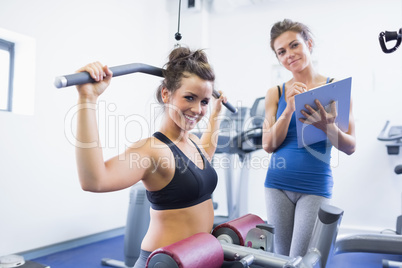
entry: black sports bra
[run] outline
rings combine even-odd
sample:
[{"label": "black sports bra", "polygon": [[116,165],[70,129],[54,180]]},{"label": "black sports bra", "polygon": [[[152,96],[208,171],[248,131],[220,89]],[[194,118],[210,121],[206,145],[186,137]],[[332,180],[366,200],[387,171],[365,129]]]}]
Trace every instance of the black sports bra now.
[{"label": "black sports bra", "polygon": [[157,132],[152,135],[167,145],[168,145],[174,155],[175,161],[175,173],[171,181],[165,187],[158,191],[146,191],[149,202],[150,201],[152,209],[159,210],[178,209],[193,206],[203,202],[211,198],[212,194],[216,187],[217,183],[217,173],[202,153],[196,144],[192,141],[203,159],[204,169],[200,169],[168,138],[164,134]]}]

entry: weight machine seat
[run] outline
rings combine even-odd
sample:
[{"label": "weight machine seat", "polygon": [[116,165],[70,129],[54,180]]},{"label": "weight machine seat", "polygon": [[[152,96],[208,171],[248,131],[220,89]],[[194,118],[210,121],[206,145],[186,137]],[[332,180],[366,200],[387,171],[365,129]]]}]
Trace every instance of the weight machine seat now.
[{"label": "weight machine seat", "polygon": [[147,261],[146,268],[161,267],[184,268],[190,267],[193,268],[219,268],[222,266],[224,258],[223,250],[219,241],[212,235],[208,233],[199,233],[190,237],[167,246],[158,249],[152,252]]},{"label": "weight machine seat", "polygon": [[229,235],[232,239],[234,244],[238,244],[239,245],[244,246],[246,239],[247,233],[258,225],[264,223],[264,222],[259,216],[251,214],[247,214],[241,217],[219,225],[213,230],[212,234],[217,237],[223,234]]}]

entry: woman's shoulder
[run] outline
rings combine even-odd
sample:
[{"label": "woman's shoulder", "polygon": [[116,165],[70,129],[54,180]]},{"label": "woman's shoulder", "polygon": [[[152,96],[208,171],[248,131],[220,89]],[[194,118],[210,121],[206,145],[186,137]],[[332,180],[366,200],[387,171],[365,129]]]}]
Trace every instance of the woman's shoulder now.
[{"label": "woman's shoulder", "polygon": [[278,92],[278,89],[282,89],[282,84],[279,84],[272,86],[268,89],[268,93],[269,92],[273,91]]},{"label": "woman's shoulder", "polygon": [[149,156],[147,157],[157,158],[167,153],[169,148],[168,147],[165,143],[153,136],[151,136],[137,141],[131,144],[127,150],[130,153],[137,153],[144,157]]},{"label": "woman's shoulder", "polygon": [[279,102],[279,100],[282,94],[283,94],[283,90],[281,85],[275,85],[277,86],[273,86],[267,90],[266,97],[265,95],[266,102],[269,101],[269,102],[274,101],[275,103]]}]

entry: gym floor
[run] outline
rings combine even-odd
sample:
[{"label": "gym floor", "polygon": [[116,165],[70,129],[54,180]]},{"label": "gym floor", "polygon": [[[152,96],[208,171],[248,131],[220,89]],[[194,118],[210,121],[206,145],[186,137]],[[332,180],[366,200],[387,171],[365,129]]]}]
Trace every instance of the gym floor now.
[{"label": "gym floor", "polygon": [[[33,260],[35,261],[47,265],[53,268],[105,268],[101,263],[101,259],[108,258],[118,260],[124,260],[124,236],[118,236],[109,239],[68,250],[42,257]],[[333,256],[326,268],[382,268],[382,259],[397,261],[402,262],[402,256],[362,253],[347,253]]]}]

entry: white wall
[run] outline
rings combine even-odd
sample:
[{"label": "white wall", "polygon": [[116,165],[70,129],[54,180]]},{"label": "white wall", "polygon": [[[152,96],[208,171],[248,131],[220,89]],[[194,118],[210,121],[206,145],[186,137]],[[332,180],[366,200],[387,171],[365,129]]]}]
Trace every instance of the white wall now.
[{"label": "white wall", "polygon": [[[0,139],[0,256],[32,249],[124,226],[128,204],[128,191],[103,194],[95,194],[82,191],[77,178],[74,149],[71,136],[71,122],[77,95],[75,88],[56,89],[52,84],[56,76],[72,73],[86,63],[98,60],[110,66],[138,62],[161,66],[165,62],[167,53],[172,47],[168,45],[167,28],[168,15],[165,1],[155,0],[139,1],[121,0],[112,2],[101,0],[94,1],[4,0],[0,2],[0,28],[31,37],[36,41],[36,70],[30,70],[36,73],[35,98],[35,112],[33,116],[29,116],[0,112],[1,131]],[[146,118],[152,113],[148,106],[153,100],[154,92],[160,79],[142,74],[137,74],[116,79],[101,101],[107,108],[99,117],[109,119],[109,129],[118,129],[114,124],[118,115],[140,114]],[[115,140],[106,135],[105,126],[101,131],[105,146],[112,148],[105,150],[105,159],[115,154],[127,143],[138,137],[132,134],[134,125],[126,120],[121,119],[121,127],[118,140],[122,146],[117,147]],[[110,104],[115,104],[116,110],[112,110]]]},{"label": "white wall", "polygon": [[[174,43],[173,37],[177,29],[176,1],[145,0],[141,1],[120,0],[113,2],[101,0],[96,1],[4,0],[0,4],[0,27],[34,38],[36,42],[36,66],[35,113],[32,117],[0,112],[2,130],[0,136],[0,256],[32,249],[124,226],[128,201],[128,190],[104,194],[94,194],[81,191],[77,178],[73,146],[70,142],[74,124],[73,111],[77,96],[74,87],[56,90],[53,85],[54,76],[70,73],[90,61],[99,60],[111,66],[134,62],[142,62],[161,67]],[[393,174],[393,167],[402,161],[401,156],[386,156],[385,143],[375,140],[386,119],[392,119],[394,124],[401,124],[400,113],[402,58],[401,50],[389,55],[380,52],[377,35],[383,30],[396,30],[402,27],[402,2],[397,0],[377,1],[302,1],[291,0],[287,1],[266,1],[262,4],[226,9],[214,12],[183,13],[181,31],[183,35],[182,43],[195,47],[206,47],[217,74],[217,86],[226,92],[232,103],[240,102],[249,107],[256,97],[264,96],[267,89],[278,82],[271,67],[278,64],[269,47],[269,29],[273,23],[286,17],[302,21],[310,25],[317,39],[317,46],[314,56],[322,73],[337,78],[353,76],[353,92],[358,144],[357,152],[350,157],[334,153],[335,186],[333,204],[345,210],[342,227],[375,230],[395,227],[395,219],[401,212],[401,200],[402,178]],[[160,79],[139,74],[116,79],[100,101],[103,109],[100,114],[101,134],[107,158],[123,150],[125,145],[141,137],[141,132],[152,132],[154,127],[139,129],[127,116],[138,115],[149,121],[152,116],[153,93]],[[257,168],[250,173],[249,210],[265,218],[263,187],[266,168]],[[260,150],[254,157],[268,157]],[[224,196],[220,187],[215,196]]]}]

